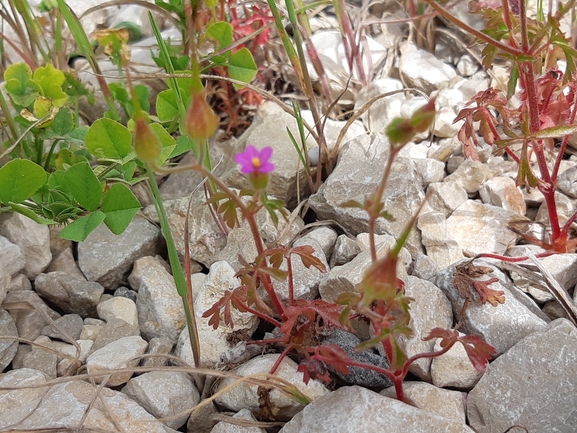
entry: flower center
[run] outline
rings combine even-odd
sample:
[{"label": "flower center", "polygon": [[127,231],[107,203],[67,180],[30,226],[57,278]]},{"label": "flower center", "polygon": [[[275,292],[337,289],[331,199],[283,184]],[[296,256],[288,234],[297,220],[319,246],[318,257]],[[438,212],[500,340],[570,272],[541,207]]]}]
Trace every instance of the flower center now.
[{"label": "flower center", "polygon": [[253,167],[257,169],[261,167],[261,163],[260,158],[255,156],[251,158],[251,162],[253,166]]}]

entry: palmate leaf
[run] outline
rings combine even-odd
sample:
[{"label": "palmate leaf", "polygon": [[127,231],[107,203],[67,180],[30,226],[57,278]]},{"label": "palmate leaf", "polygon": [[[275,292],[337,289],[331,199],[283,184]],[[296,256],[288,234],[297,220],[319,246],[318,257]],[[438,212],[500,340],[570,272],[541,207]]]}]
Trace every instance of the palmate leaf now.
[{"label": "palmate leaf", "polygon": [[326,268],[320,259],[313,255],[315,251],[313,247],[309,245],[303,245],[291,249],[291,254],[295,254],[299,256],[304,266],[308,269],[313,266],[317,269],[322,272],[326,272]]},{"label": "palmate leaf", "polygon": [[247,286],[241,286],[231,291],[227,290],[223,296],[208,310],[203,313],[202,317],[205,318],[210,317],[208,324],[216,330],[220,324],[220,316],[222,310],[224,323],[231,328],[234,328],[234,323],[232,319],[231,306],[240,311],[243,312],[247,311],[245,306],[247,301]]}]

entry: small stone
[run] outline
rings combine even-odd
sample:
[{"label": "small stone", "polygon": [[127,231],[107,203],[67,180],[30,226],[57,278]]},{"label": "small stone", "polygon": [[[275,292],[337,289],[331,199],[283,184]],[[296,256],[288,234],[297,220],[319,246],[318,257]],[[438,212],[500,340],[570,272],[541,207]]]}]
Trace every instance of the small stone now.
[{"label": "small stone", "polygon": [[[449,351],[442,355],[433,358],[431,364],[431,373],[432,383],[438,387],[449,387],[459,389],[465,391],[470,391],[484,373],[474,368],[462,344],[457,342]],[[435,344],[434,350],[437,351],[441,350],[440,339]],[[465,334],[459,333],[460,337]]]},{"label": "small stone", "polygon": [[[29,369],[19,369],[11,372],[0,379],[0,388],[9,387],[19,388],[8,391],[0,391],[0,430],[10,429],[20,431],[51,431],[76,430],[82,421],[83,429],[87,431],[121,431],[133,433],[167,433],[166,427],[158,421],[135,402],[120,392],[105,387],[101,389],[85,381],[75,380],[54,384],[49,387],[30,387],[34,385],[41,385],[47,381],[47,377],[40,372]],[[90,405],[89,416],[83,418]],[[94,399],[96,391],[99,397]]]},{"label": "small stone", "polygon": [[326,258],[330,257],[333,251],[334,246],[337,239],[337,234],[334,229],[328,226],[322,226],[313,230],[305,235],[299,239],[301,245],[308,245],[308,240],[310,239],[316,242],[321,248],[323,253]]},{"label": "small stone", "polygon": [[506,431],[513,425],[521,425],[531,432],[575,432],[576,419],[575,410],[575,396],[577,392],[577,331],[574,325],[564,319],[557,319],[544,328],[527,336],[488,366],[486,371],[473,390],[468,394],[467,407],[468,418],[472,427],[479,433]]},{"label": "small stone", "polygon": [[[470,281],[481,281],[495,278],[499,281],[491,283],[489,289],[503,292],[505,302],[494,306],[488,303],[482,304],[472,301],[463,314],[463,307],[465,300],[459,288],[455,287],[455,275],[457,271],[457,266],[464,265],[467,261],[457,263],[441,271],[434,280],[435,285],[441,289],[452,303],[455,320],[464,324],[461,329],[464,333],[479,335],[488,343],[496,348],[498,354],[502,354],[526,336],[530,334],[544,329],[547,324],[547,318],[535,304],[522,292],[512,287],[507,276],[496,267],[487,262],[480,260],[475,260],[472,264],[487,270],[485,275],[477,277],[470,277]],[[466,294],[472,292],[469,296],[478,296],[471,286],[463,288]]]},{"label": "small stone", "polygon": [[455,123],[456,113],[452,108],[441,106],[437,111],[437,112],[433,128],[434,128],[433,132],[436,137],[445,138],[451,138],[456,136],[464,122],[464,120],[461,120]]},{"label": "small stone", "polygon": [[[386,357],[376,353],[372,350],[356,351],[355,347],[359,345],[361,341],[356,335],[334,327],[332,334],[327,338],[323,340],[323,345],[328,344],[334,344],[342,348],[352,360],[378,366],[385,369],[389,369],[389,364]],[[337,377],[348,384],[370,387],[388,387],[392,385],[392,381],[387,376],[368,369],[354,366],[349,368],[349,374],[342,373],[329,366],[329,370]]]},{"label": "small stone", "polygon": [[136,303],[137,296],[137,292],[126,287],[121,286],[114,291],[114,297],[124,297],[129,299]]},{"label": "small stone", "polygon": [[103,224],[90,234],[85,241],[78,245],[78,262],[80,268],[88,280],[97,282],[109,289],[114,289],[118,287],[137,259],[146,256],[153,255],[159,252],[163,243],[159,229],[144,218],[135,217],[124,232],[119,235],[115,235]]},{"label": "small stone", "polygon": [[30,281],[24,274],[20,273],[12,277],[8,291],[17,291],[32,290],[32,286]]},{"label": "small stone", "polygon": [[453,212],[456,209],[465,202],[468,198],[467,192],[457,183],[453,182],[437,182],[429,184],[427,191],[428,197],[427,204],[436,211],[441,212],[448,218]]},{"label": "small stone", "polygon": [[[345,144],[341,149],[337,166],[317,192],[309,198],[309,206],[316,212],[318,219],[331,219],[336,221],[353,235],[368,231],[368,217],[366,211],[353,207],[342,207],[342,204],[352,200],[362,203],[365,197],[373,193],[376,186],[381,180],[384,167],[389,156],[389,146],[387,137],[376,133],[372,136],[361,136]],[[374,231],[378,234],[387,233],[398,237],[416,213],[424,197],[424,192],[421,186],[421,179],[412,160],[405,158],[396,158],[392,165],[392,170],[383,195],[384,207],[393,217],[395,221],[388,221],[383,218],[377,218]],[[405,247],[412,252],[421,252],[422,248],[418,233],[412,230]]]},{"label": "small stone", "polygon": [[472,433],[473,431],[463,423],[437,415],[401,402],[395,399],[385,397],[367,389],[357,386],[349,386],[340,388],[314,401],[308,405],[281,429],[279,433],[304,433],[308,432],[323,433],[351,433],[414,432],[441,433]]},{"label": "small stone", "polygon": [[0,305],[1,305],[10,287],[12,279],[10,275],[3,273],[1,269],[0,272]]},{"label": "small stone", "polygon": [[[216,403],[234,411],[238,411],[242,409],[248,409],[254,412],[259,409],[258,387],[244,382],[217,398]],[[297,364],[290,359],[285,357],[277,368],[275,375],[293,384],[304,394],[313,400],[330,392],[321,383],[315,380],[310,380],[307,386],[303,381],[303,374],[297,371]],[[279,420],[285,420],[289,419],[301,410],[302,406],[286,396],[276,389],[272,388],[269,394],[269,401],[278,411],[275,418]],[[268,354],[252,359],[238,368],[235,373],[241,376],[246,376],[259,373],[269,373],[271,369],[279,357],[279,354]],[[223,389],[232,383],[234,379],[224,379],[218,384],[217,391]]]},{"label": "small stone", "polygon": [[[403,386],[405,401],[409,404],[433,414],[438,415],[465,424],[466,420],[465,411],[465,398],[463,393],[456,391],[442,389],[425,382],[404,381]],[[390,387],[380,392],[380,395],[391,398],[396,398],[396,393],[394,387]]]},{"label": "small stone", "polygon": [[[18,342],[16,339],[2,338],[0,341],[0,374],[12,362],[17,352],[18,346]],[[0,308],[0,333],[5,337],[19,337],[16,325],[13,319],[5,309]]]},{"label": "small stone", "polygon": [[411,275],[424,280],[430,280],[439,272],[439,268],[437,264],[425,254],[420,254],[413,258],[413,269]]},{"label": "small stone", "polygon": [[[197,328],[202,347],[200,355],[200,365],[211,369],[220,363],[221,355],[232,347],[229,336],[234,331],[251,337],[258,324],[258,318],[252,314],[231,309],[231,315],[234,325],[234,329],[225,324],[221,318],[219,325],[215,330],[209,323],[209,318],[202,317],[203,313],[213,307],[216,302],[220,300],[227,290],[231,291],[240,286],[240,281],[236,278],[234,269],[227,262],[216,262],[210,268],[208,276],[204,285],[199,287],[194,302],[194,306]],[[188,330],[185,326],[180,335],[176,346],[175,354],[189,364],[194,365]]]},{"label": "small stone", "polygon": [[490,179],[481,186],[479,190],[480,196],[484,203],[490,204],[504,209],[513,211],[521,215],[525,215],[526,211],[526,204],[522,192],[511,178],[499,176]]},{"label": "small stone", "polygon": [[[446,329],[451,327],[453,322],[453,314],[450,302],[441,290],[432,283],[412,276],[404,277],[406,296],[415,299],[410,304],[410,321],[408,325],[413,331],[413,335],[409,337],[402,335],[398,337],[399,344],[409,357],[422,353],[432,352],[434,347],[434,340],[427,341],[423,340],[433,328],[439,328]],[[409,367],[409,371],[424,380],[431,381],[430,368],[431,358],[423,358],[416,361]],[[384,356],[382,345],[378,345],[379,353]]]},{"label": "small stone", "polygon": [[[15,322],[18,330],[18,336],[27,340],[35,340],[41,333],[44,327],[49,324],[46,314],[53,320],[59,319],[60,315],[46,305],[42,299],[33,290],[23,290],[21,291],[10,291],[6,296],[3,303],[3,307],[9,311]],[[19,307],[26,304],[30,309],[23,309]]]},{"label": "small stone", "polygon": [[0,234],[18,246],[25,259],[25,264],[23,272],[26,276],[32,280],[47,268],[52,259],[52,254],[50,250],[50,235],[48,226],[39,224],[28,218],[18,213],[13,213],[8,216],[4,215],[0,220],[1,221]]},{"label": "small stone", "polygon": [[[246,426],[229,423],[225,421],[221,421],[212,429],[210,433],[266,433],[266,430],[262,428],[254,426]],[[231,418],[249,421],[256,421],[256,419],[249,410],[243,409],[238,412]]]},{"label": "small stone", "polygon": [[[43,328],[42,334],[49,337],[67,341],[72,340],[79,340],[84,324],[82,317],[77,314],[68,314],[59,318],[54,321],[55,325],[48,325]],[[65,332],[66,336],[61,333],[58,328]]]},{"label": "small stone", "polygon": [[[403,92],[398,92],[375,101],[365,113],[361,115],[361,120],[369,132],[381,133],[395,117],[399,117],[402,104],[406,98]],[[397,91],[403,89],[403,84],[400,80],[387,77],[372,81],[366,88],[361,89],[355,103],[355,110],[359,110],[372,99],[378,96],[391,92]]]},{"label": "small stone", "polygon": [[446,175],[445,170],[445,164],[442,162],[435,159],[429,158],[413,158],[412,160],[415,165],[417,170],[420,174],[422,179],[422,184],[423,188],[427,188],[431,183],[441,182]]},{"label": "small stone", "polygon": [[35,287],[38,294],[42,296],[52,303],[68,313],[77,313],[83,317],[94,316],[96,312],[96,308],[105,289],[99,283],[71,278],[69,275],[62,272],[50,272],[52,273],[38,275],[35,282]]},{"label": "small stone", "polygon": [[138,326],[138,316],[136,304],[130,299],[122,297],[114,297],[106,301],[99,303],[97,307],[98,316],[107,322],[114,320],[122,320],[132,326]]},{"label": "small stone", "polygon": [[168,357],[162,355],[167,355],[171,354],[174,344],[169,340],[165,338],[155,338],[150,339],[146,354],[147,355],[155,355],[153,356],[148,356],[144,358],[141,364],[144,367],[161,367],[167,365]]},{"label": "small stone", "polygon": [[331,255],[329,264],[330,268],[337,266],[342,266],[350,261],[360,253],[360,249],[355,239],[345,235],[339,235],[335,243],[334,249],[332,255]]},{"label": "small stone", "polygon": [[37,346],[33,346],[31,351],[25,354],[22,361],[22,368],[27,368],[37,370],[42,372],[52,379],[57,378],[57,364],[58,356],[54,353],[50,351],[42,349],[42,347]]},{"label": "small stone", "polygon": [[[107,373],[93,378],[96,383],[100,383],[106,379],[108,373],[113,373],[116,369],[136,367],[139,362],[138,356],[143,354],[147,347],[148,343],[139,336],[132,336],[119,339],[93,352],[86,360],[86,366],[88,374]],[[131,377],[133,373],[129,371],[127,372],[111,374],[110,378],[105,382],[109,386],[117,386],[126,383]]]},{"label": "small stone", "polygon": [[522,221],[524,219],[515,212],[470,200],[469,199],[453,212],[446,222],[447,230],[463,250],[473,255],[483,253],[504,254],[509,246],[515,244],[520,236],[509,228],[509,223]]},{"label": "small stone", "polygon": [[479,69],[479,64],[477,60],[473,59],[471,55],[467,54],[463,54],[459,60],[456,67],[458,74],[464,77],[469,77],[476,73]]},{"label": "small stone", "polygon": [[[140,336],[139,325],[133,325],[121,319],[115,319],[113,318],[102,326],[98,327],[92,328],[94,334],[92,338],[88,338],[94,340],[93,350],[98,350],[116,341],[127,337]],[[88,327],[86,324],[84,328]]]},{"label": "small stone", "polygon": [[431,259],[437,264],[438,268],[444,268],[464,258],[461,247],[459,245],[451,235],[447,228],[447,222],[445,216],[439,212],[429,212],[419,216],[417,220],[417,226],[421,233],[422,241],[428,256]]},{"label": "small stone", "polygon": [[577,167],[573,166],[559,174],[557,182],[557,188],[566,195],[571,198],[577,199]]},{"label": "small stone", "polygon": [[148,340],[155,337],[167,338],[176,343],[181,330],[187,325],[182,300],[178,293],[173,277],[155,257],[144,257],[135,261],[133,270],[128,280],[131,285],[138,293],[137,303],[138,319],[143,337]]},{"label": "small stone", "polygon": [[185,411],[185,414],[173,419],[162,422],[169,427],[175,429],[179,428],[186,423],[189,415],[188,411],[197,405],[200,401],[200,397],[199,393],[188,374],[183,372],[159,371],[152,371],[130,379],[126,385],[122,390],[123,393],[130,397],[142,406],[146,410],[157,418],[171,417]]},{"label": "small stone", "polygon": [[3,269],[3,272],[8,275],[12,275],[16,274],[24,269],[26,262],[25,258],[20,249],[17,245],[9,241],[6,237],[0,236],[0,269]]},{"label": "small stone", "polygon": [[68,274],[72,278],[76,279],[85,280],[86,279],[84,275],[80,270],[74,258],[72,248],[70,247],[62,251],[57,256],[53,256],[53,259],[48,267],[46,268],[45,273],[56,272],[62,272]]},{"label": "small stone", "polygon": [[448,86],[452,80],[456,77],[456,72],[452,67],[442,62],[429,52],[424,50],[418,49],[410,43],[404,43],[401,48],[401,55],[399,65],[399,72],[407,86],[419,88],[428,94],[437,89]]},{"label": "small stone", "polygon": [[481,185],[485,183],[491,176],[490,169],[480,161],[475,161],[471,159],[466,159],[459,165],[457,169],[445,178],[443,182],[455,182],[461,186],[469,194],[477,193]]}]

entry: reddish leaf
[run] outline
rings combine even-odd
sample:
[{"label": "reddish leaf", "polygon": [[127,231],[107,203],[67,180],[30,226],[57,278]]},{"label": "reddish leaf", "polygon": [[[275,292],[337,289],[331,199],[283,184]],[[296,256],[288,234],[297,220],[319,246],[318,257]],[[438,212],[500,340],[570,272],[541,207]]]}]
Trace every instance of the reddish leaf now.
[{"label": "reddish leaf", "polygon": [[481,337],[474,335],[466,335],[457,339],[464,347],[471,362],[476,369],[481,372],[485,371],[487,364],[497,353],[495,348],[484,341]]},{"label": "reddish leaf", "polygon": [[430,331],[428,336],[423,338],[424,341],[428,341],[437,338],[441,338],[440,344],[443,349],[453,342],[458,340],[459,335],[457,330],[452,330],[435,327]]},{"label": "reddish leaf", "polygon": [[331,381],[331,378],[325,364],[323,362],[313,358],[305,358],[304,361],[303,359],[296,370],[303,373],[303,381],[306,386],[311,379],[319,380],[328,383]]},{"label": "reddish leaf", "polygon": [[315,256],[314,255],[315,250],[312,246],[308,245],[303,245],[291,249],[291,254],[295,254],[299,255],[304,265],[307,269],[313,266],[322,272],[326,272],[326,268],[322,261]]},{"label": "reddish leaf", "polygon": [[231,306],[236,309],[242,312],[246,312],[247,290],[247,286],[241,286],[232,291],[226,291],[223,297],[219,300],[208,310],[204,312],[202,316],[203,318],[210,317],[208,324],[217,329],[220,323],[220,318],[221,310],[223,310],[224,319],[224,323],[230,327],[234,328],[231,312]]}]

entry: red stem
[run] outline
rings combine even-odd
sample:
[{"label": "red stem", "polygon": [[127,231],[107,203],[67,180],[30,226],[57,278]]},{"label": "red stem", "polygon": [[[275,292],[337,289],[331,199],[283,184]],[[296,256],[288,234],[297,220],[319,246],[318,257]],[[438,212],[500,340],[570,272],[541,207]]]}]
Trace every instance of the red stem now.
[{"label": "red stem", "polygon": [[289,254],[286,259],[287,259],[288,282],[289,294],[289,305],[293,306],[294,302],[294,290],[293,273],[291,255]]}]

